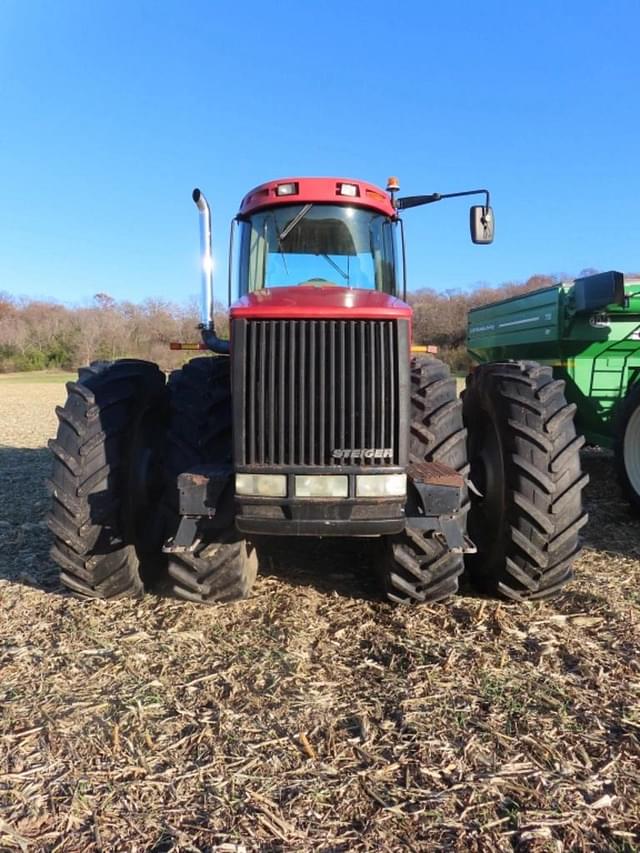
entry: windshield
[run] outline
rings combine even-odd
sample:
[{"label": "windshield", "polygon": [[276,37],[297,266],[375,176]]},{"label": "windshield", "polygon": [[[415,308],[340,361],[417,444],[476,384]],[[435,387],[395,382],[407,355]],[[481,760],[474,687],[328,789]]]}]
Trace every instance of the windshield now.
[{"label": "windshield", "polygon": [[240,223],[239,269],[241,293],[267,288],[305,284],[327,284],[346,287],[379,290],[395,294],[395,260],[394,239],[395,223],[385,216],[370,210],[342,205],[312,204],[283,206],[258,212]]}]

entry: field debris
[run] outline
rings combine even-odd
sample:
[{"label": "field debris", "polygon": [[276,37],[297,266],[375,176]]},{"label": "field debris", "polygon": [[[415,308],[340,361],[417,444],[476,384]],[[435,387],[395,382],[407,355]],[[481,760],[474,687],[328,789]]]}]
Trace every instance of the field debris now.
[{"label": "field debris", "polygon": [[258,851],[535,851],[638,850],[640,842],[640,522],[631,518],[617,491],[608,454],[588,450],[584,460],[592,480],[585,494],[591,516],[575,581],[551,604],[516,605],[480,598],[469,587],[449,603],[397,610],[377,600],[365,543],[275,543],[262,556],[262,572],[250,601],[209,609],[177,601],[160,591],[140,601],[86,602],[72,598],[58,584],[43,520],[48,501],[43,484],[50,462],[44,444],[55,428],[54,406],[64,395],[64,387],[6,384],[2,387],[0,442],[0,851],[201,851],[227,853]]}]

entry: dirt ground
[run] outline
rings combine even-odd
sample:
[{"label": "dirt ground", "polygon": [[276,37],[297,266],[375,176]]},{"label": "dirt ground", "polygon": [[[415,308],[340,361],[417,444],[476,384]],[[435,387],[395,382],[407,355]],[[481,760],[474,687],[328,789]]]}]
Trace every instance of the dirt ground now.
[{"label": "dirt ground", "polygon": [[621,501],[607,454],[590,451],[583,460],[592,480],[585,494],[591,518],[574,583],[551,604],[517,606],[480,598],[469,587],[448,604],[396,610],[377,600],[364,546],[334,543],[278,544],[264,558],[253,598],[240,604],[207,609],[151,593],[143,601],[87,602],[74,599],[59,586],[44,519],[48,501],[43,482],[51,466],[45,442],[57,429],[53,407],[66,396],[63,383],[0,379],[0,851],[380,851],[522,851],[640,850],[640,526]]}]

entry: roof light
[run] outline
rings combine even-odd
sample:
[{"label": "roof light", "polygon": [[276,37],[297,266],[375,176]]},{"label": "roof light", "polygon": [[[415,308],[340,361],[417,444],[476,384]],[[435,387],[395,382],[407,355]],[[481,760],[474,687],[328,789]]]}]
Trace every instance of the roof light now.
[{"label": "roof light", "polygon": [[338,183],[338,194],[341,195],[351,197],[355,197],[359,196],[359,189],[357,185],[348,183]]},{"label": "roof light", "polygon": [[399,181],[397,177],[389,177],[387,182],[387,186],[386,188],[388,192],[397,192],[400,188]]},{"label": "roof light", "polygon": [[276,190],[276,196],[286,196],[298,194],[298,182],[290,182],[277,185]]}]

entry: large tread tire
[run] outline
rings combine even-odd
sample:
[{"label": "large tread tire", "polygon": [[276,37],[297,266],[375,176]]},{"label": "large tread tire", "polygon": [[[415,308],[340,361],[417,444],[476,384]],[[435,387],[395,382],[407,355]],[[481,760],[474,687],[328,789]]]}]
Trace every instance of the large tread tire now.
[{"label": "large tread tire", "polygon": [[[468,470],[465,430],[462,415],[462,404],[457,394],[455,381],[445,363],[430,357],[417,357],[411,361],[411,396],[410,461],[437,461],[454,469],[466,477]],[[458,579],[464,569],[463,556],[449,551],[443,538],[434,532],[420,532],[407,527],[404,532],[395,536],[385,537],[384,548],[379,565],[379,573],[386,597],[394,603],[407,604],[441,600],[455,594],[458,588]],[[466,514],[468,504],[466,497],[459,517],[462,533],[466,530]]]},{"label": "large tread tire", "polygon": [[[140,494],[140,483],[132,478],[138,475],[145,451],[161,454],[167,402],[164,375],[155,364],[132,359],[113,362],[97,362],[79,370],[79,381],[67,383],[68,396],[64,407],[56,407],[59,424],[57,436],[48,443],[54,458],[49,486],[52,502],[47,521],[54,538],[51,557],[59,565],[61,583],[82,596],[104,599],[143,595],[145,586],[161,569],[162,528],[159,507],[146,502],[142,508],[134,502]],[[150,522],[142,522],[136,515],[141,511],[149,514]],[[155,482],[159,499],[162,491],[162,482]]]},{"label": "large tread tire", "polygon": [[584,443],[583,437],[576,435],[573,417],[576,407],[566,401],[563,380],[554,380],[551,368],[532,361],[481,364],[468,378],[463,400],[465,422],[469,435],[470,481],[480,494],[472,493],[469,517],[469,533],[479,551],[465,560],[472,580],[484,591],[519,601],[553,597],[572,577],[572,565],[580,550],[578,533],[588,519],[582,510],[582,490],[589,478],[582,474],[579,452]]},{"label": "large tread tire", "polygon": [[[167,480],[169,484],[166,500],[167,508],[174,525],[178,522],[176,481],[179,474],[195,466],[206,464],[223,465],[232,461],[232,420],[229,358],[225,356],[195,358],[171,375],[169,383],[171,415],[167,454]],[[235,601],[249,596],[257,575],[258,561],[255,549],[240,536],[231,522],[215,533],[215,541],[205,541],[198,544],[193,552],[170,553],[168,570],[174,592],[181,598],[203,604]],[[232,494],[226,494],[223,499],[232,501]]]},{"label": "large tread tire", "polygon": [[614,445],[615,462],[622,491],[635,515],[640,515],[640,381],[631,387],[623,401],[615,424]]},{"label": "large tread tire", "polygon": [[202,544],[194,552],[173,556],[169,564],[169,570],[175,593],[184,599],[201,604],[227,603],[245,599],[250,595],[258,573],[258,558],[255,548],[240,537],[233,528],[226,528],[215,541]]}]

